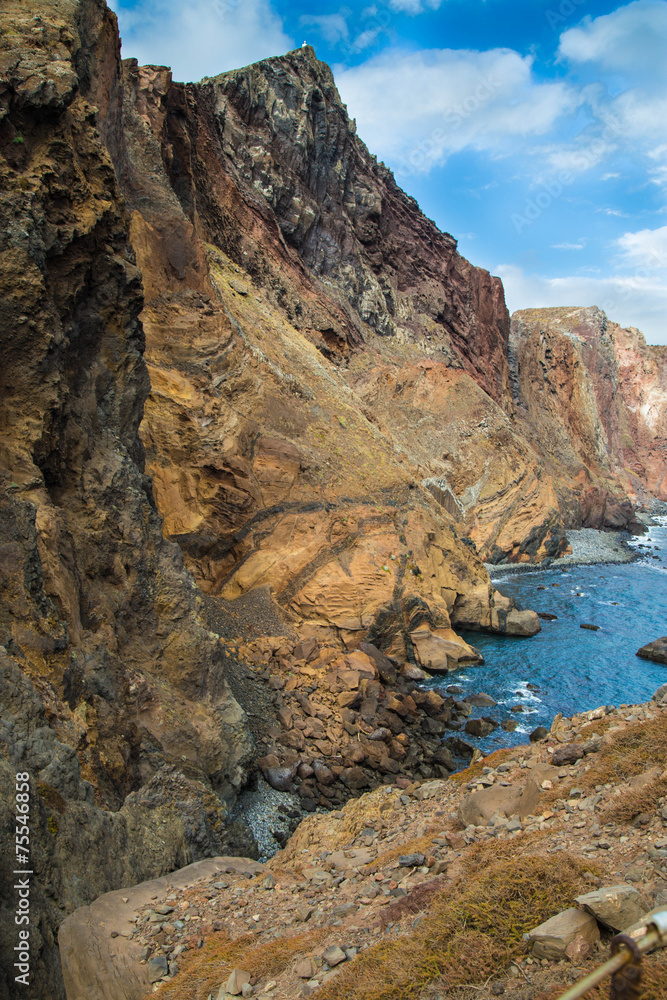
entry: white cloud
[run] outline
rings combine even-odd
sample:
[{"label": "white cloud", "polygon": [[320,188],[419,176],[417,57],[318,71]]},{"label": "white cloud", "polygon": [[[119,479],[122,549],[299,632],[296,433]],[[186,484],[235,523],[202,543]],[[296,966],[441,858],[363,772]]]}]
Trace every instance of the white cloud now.
[{"label": "white cloud", "polygon": [[333,45],[337,44],[342,41],[347,41],[349,37],[349,30],[346,17],[347,11],[343,10],[337,14],[323,15],[305,15],[300,18],[300,24],[305,27],[310,26],[315,27],[325,40]]},{"label": "white cloud", "polygon": [[186,4],[176,0],[141,0],[132,8],[124,6],[122,0],[110,0],[110,6],[118,14],[120,31],[123,42],[123,57],[136,57],[141,64],[170,65],[176,80],[193,81],[246,65],[263,58],[282,54],[294,47],[294,41],[285,34],[281,20],[267,0],[194,0]]},{"label": "white cloud", "polygon": [[359,52],[373,44],[381,32],[382,28],[378,27],[373,27],[365,30],[360,33],[353,42],[351,47],[354,52]]},{"label": "white cloud", "polygon": [[513,310],[553,306],[597,306],[605,311],[611,320],[625,326],[635,326],[643,332],[649,344],[667,344],[667,281],[658,273],[647,277],[632,275],[617,275],[604,278],[596,278],[580,275],[551,278],[526,273],[519,267],[512,265],[501,265],[494,270],[503,281],[508,309]]},{"label": "white cloud", "polygon": [[667,3],[662,0],[637,0],[612,12],[594,19],[586,18],[581,25],[564,32],[560,37],[559,56],[572,62],[584,63],[592,62],[607,70],[618,72],[629,72],[634,78],[645,73],[655,80],[656,73],[665,73],[665,47],[667,43]]},{"label": "white cloud", "polygon": [[413,16],[422,13],[425,9],[438,10],[442,4],[443,0],[389,0],[389,7],[396,12],[405,13]]},{"label": "white cloud", "polygon": [[667,225],[654,230],[646,229],[635,232],[627,232],[617,239],[616,243],[626,264],[635,266],[642,273],[663,272],[667,279]]},{"label": "white cloud", "polygon": [[468,148],[498,153],[516,151],[516,139],[548,132],[560,117],[575,110],[579,100],[577,94],[563,82],[541,83],[533,76],[531,59],[506,48],[485,51],[441,49],[410,52],[388,50],[353,68],[339,67],[336,74],[339,90],[358,126],[359,133],[372,151],[396,164],[400,163],[397,173],[424,172],[445,161],[449,154]]},{"label": "white cloud", "polygon": [[586,243],[568,243],[563,243],[551,245],[551,249],[558,249],[570,251],[575,250],[579,250],[584,249]]}]

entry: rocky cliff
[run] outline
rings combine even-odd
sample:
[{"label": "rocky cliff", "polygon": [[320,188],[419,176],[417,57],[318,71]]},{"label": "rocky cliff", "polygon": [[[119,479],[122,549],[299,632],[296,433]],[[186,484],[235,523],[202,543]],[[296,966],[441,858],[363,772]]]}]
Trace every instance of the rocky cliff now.
[{"label": "rocky cliff", "polygon": [[141,277],[129,239],[129,224],[110,157],[97,127],[99,107],[112,131],[120,90],[116,21],[101,2],[4,3],[0,95],[2,248],[0,252],[0,393],[0,829],[2,833],[0,932],[0,996],[15,996],[14,971],[14,774],[28,770],[31,776],[32,996],[63,995],[54,934],[63,914],[104,891],[220,849],[252,850],[252,838],[229,827],[226,800],[244,780],[250,745],[244,714],[226,686],[223,651],[199,620],[194,588],[177,546],[164,541],[137,433],[150,383],[142,356],[144,339],[138,315],[142,307]]},{"label": "rocky cliff", "polygon": [[[459,256],[452,238],[440,233],[357,138],[328,70],[308,48],[197,84],[173,84],[166,69],[125,64],[127,156],[117,165],[133,216],[132,235],[147,290],[143,319],[152,389],[141,431],[168,535],[179,541],[189,567],[206,590],[231,597],[268,584],[285,608],[307,622],[344,631],[366,627],[393,593],[446,603],[450,617],[462,589],[448,570],[451,531],[470,538],[484,555],[530,559],[558,554],[566,546],[555,492],[535,453],[513,426],[507,348],[510,327],[500,283]],[[392,512],[400,508],[404,526],[398,535]],[[348,566],[338,565],[344,549]]]},{"label": "rocky cliff", "polygon": [[521,310],[512,316],[510,343],[511,375],[517,418],[527,438],[539,452],[558,493],[561,512],[570,527],[623,528],[633,517],[632,503],[643,505],[667,497],[665,478],[667,455],[666,425],[667,389],[667,349],[647,346],[639,330],[621,328],[596,307]]},{"label": "rocky cliff", "polygon": [[[350,207],[360,236],[347,218],[330,212],[310,255],[331,244],[330,262],[316,274],[287,238],[260,188],[237,178],[215,105],[221,84],[203,85],[201,110],[191,109],[191,90],[171,85],[167,71],[121,68],[115,19],[100,0],[3,4],[0,142],[2,182],[0,459],[1,463],[0,676],[2,699],[0,826],[5,844],[14,843],[14,774],[31,774],[31,988],[35,996],[63,996],[55,937],[62,915],[106,891],[218,852],[253,853],[252,837],[229,813],[255,752],[247,717],[230,690],[236,659],[199,616],[205,603],[184,565],[182,552],[203,588],[228,600],[268,583],[288,617],[344,641],[369,635],[399,658],[445,664],[466,651],[450,627],[454,621],[508,632],[526,631],[526,621],[493,591],[479,558],[458,540],[450,515],[412,475],[411,464],[353,381],[373,388],[398,369],[379,349],[354,366],[366,336],[401,344],[407,358],[417,338],[415,381],[435,365],[446,383],[447,363],[432,361],[428,327],[439,321],[424,289],[400,304],[401,332],[386,319],[381,302],[399,296],[397,283],[381,291],[370,209]],[[490,400],[471,375],[500,399],[508,376],[502,343],[508,331],[500,284],[457,257],[453,241],[424,222],[423,247],[436,240],[438,264],[428,281],[451,282],[453,292],[436,305],[448,324],[438,346],[469,394]],[[305,206],[334,201],[325,184],[361,156],[399,214],[414,207],[363,150],[340,109],[331,115],[340,159],[313,172],[296,158],[293,185],[309,185]],[[15,994],[13,855],[2,857],[2,997]],[[328,71],[307,52],[302,70],[334,92]],[[140,426],[168,535],[180,543],[166,541],[145,462]],[[220,603],[212,616],[230,631],[236,614]],[[495,367],[482,370],[474,338],[495,356]],[[216,140],[215,165],[206,166],[205,125]],[[247,136],[236,135],[240,171]],[[407,252],[405,223],[394,254]],[[202,145],[194,147],[188,129],[201,129]],[[356,200],[354,183],[335,188]],[[150,345],[146,367],[141,312]],[[313,127],[311,140],[323,133],[316,112]],[[493,402],[501,430],[507,418]]]},{"label": "rocky cliff", "polygon": [[[63,915],[100,894],[214,854],[253,854],[252,836],[231,811],[259,757],[264,774],[303,784],[310,805],[339,802],[393,773],[443,774],[438,740],[460,706],[421,701],[413,679],[478,658],[455,630],[462,627],[529,636],[540,624],[494,591],[481,559],[527,561],[557,556],[567,545],[562,522],[589,523],[587,490],[605,490],[602,523],[614,523],[609,498],[664,490],[664,355],[645,347],[634,331],[615,331],[613,351],[593,320],[590,335],[510,326],[500,281],[465,261],[361,143],[338,95],[329,69],[307,48],[196,84],[175,84],[166,68],[121,64],[116,21],[102,0],[6,0],[0,60],[0,294],[0,548],[0,828],[7,844],[14,843],[14,774],[31,773],[32,968],[34,996],[63,996],[55,939]],[[0,997],[13,996],[13,856],[0,861]],[[326,697],[320,706],[298,690],[288,705],[280,700],[297,667],[309,679],[320,669]],[[261,652],[261,672],[240,664],[238,640],[269,633],[279,638]],[[565,339],[561,364],[543,350],[545,368],[530,368],[538,343]],[[562,383],[544,424],[539,402],[545,381]],[[333,758],[319,770],[298,753]]]}]

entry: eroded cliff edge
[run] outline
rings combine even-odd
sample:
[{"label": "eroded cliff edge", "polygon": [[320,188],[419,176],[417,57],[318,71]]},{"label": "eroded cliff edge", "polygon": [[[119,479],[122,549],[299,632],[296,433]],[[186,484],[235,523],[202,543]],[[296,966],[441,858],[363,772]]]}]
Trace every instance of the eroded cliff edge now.
[{"label": "eroded cliff edge", "polygon": [[178,540],[199,583],[210,592],[232,598],[262,584],[270,586],[284,609],[316,627],[350,631],[371,626],[381,606],[413,593],[457,621],[457,604],[477,563],[463,555],[454,535],[465,536],[485,555],[497,548],[529,559],[557,555],[566,545],[553,484],[541,471],[539,458],[513,426],[507,350],[509,323],[500,283],[459,256],[454,239],[439,232],[358,139],[326,66],[307,48],[199,84],[175,85],[166,69],[125,63],[127,159],[119,166],[133,218],[132,236],[147,289],[143,318],[152,388],[141,430],[167,534]]}]

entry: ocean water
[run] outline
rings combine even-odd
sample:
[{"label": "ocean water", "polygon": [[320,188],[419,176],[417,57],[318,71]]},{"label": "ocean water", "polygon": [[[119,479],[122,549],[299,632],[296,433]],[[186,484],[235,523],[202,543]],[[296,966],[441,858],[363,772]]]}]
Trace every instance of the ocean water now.
[{"label": "ocean water", "polygon": [[[606,705],[632,704],[647,701],[661,684],[667,683],[667,666],[640,659],[635,653],[643,645],[667,633],[667,518],[661,518],[648,534],[631,542],[641,557],[630,564],[600,564],[513,574],[500,567],[491,577],[500,592],[515,598],[519,606],[556,615],[556,621],[541,621],[542,631],[533,638],[520,639],[465,632],[460,634],[483,653],[486,664],[439,676],[431,685],[439,690],[455,684],[464,689],[457,698],[484,691],[498,702],[497,708],[474,708],[472,717],[488,716],[499,722],[509,717],[519,722],[514,734],[498,729],[486,739],[476,739],[461,732],[462,737],[486,753],[498,748],[527,742],[529,733],[539,725],[549,726],[558,711],[565,716]],[[599,625],[599,632],[579,628],[582,623]],[[524,711],[514,714],[510,709],[520,704]]]}]

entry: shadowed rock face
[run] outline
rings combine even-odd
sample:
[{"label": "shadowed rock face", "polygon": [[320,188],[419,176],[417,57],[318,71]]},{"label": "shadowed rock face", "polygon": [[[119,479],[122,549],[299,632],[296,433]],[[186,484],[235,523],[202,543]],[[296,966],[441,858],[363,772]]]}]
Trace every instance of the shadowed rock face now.
[{"label": "shadowed rock face", "polygon": [[667,350],[662,347],[648,347],[638,330],[621,328],[595,307],[521,310],[513,315],[510,352],[517,417],[530,442],[543,453],[545,466],[555,480],[563,512],[571,526],[621,528],[634,518],[631,502],[666,498],[667,442],[665,437],[667,397]]},{"label": "shadowed rock face", "polygon": [[[3,43],[0,84],[0,207],[3,235],[0,250],[0,523],[0,829],[4,846],[14,844],[14,774],[24,770],[31,774],[32,987],[35,996],[62,996],[54,932],[64,913],[112,887],[154,875],[220,849],[253,850],[248,836],[228,827],[226,798],[244,781],[250,748],[244,714],[226,687],[221,649],[198,619],[195,595],[178,547],[164,541],[137,432],[149,386],[143,351],[141,278],[128,237],[129,219],[120,197],[111,159],[96,127],[96,104],[110,135],[116,136],[121,113],[116,21],[101,2],[7,3],[2,7]],[[0,996],[13,996],[14,932],[13,856],[5,849],[0,860]]]}]

